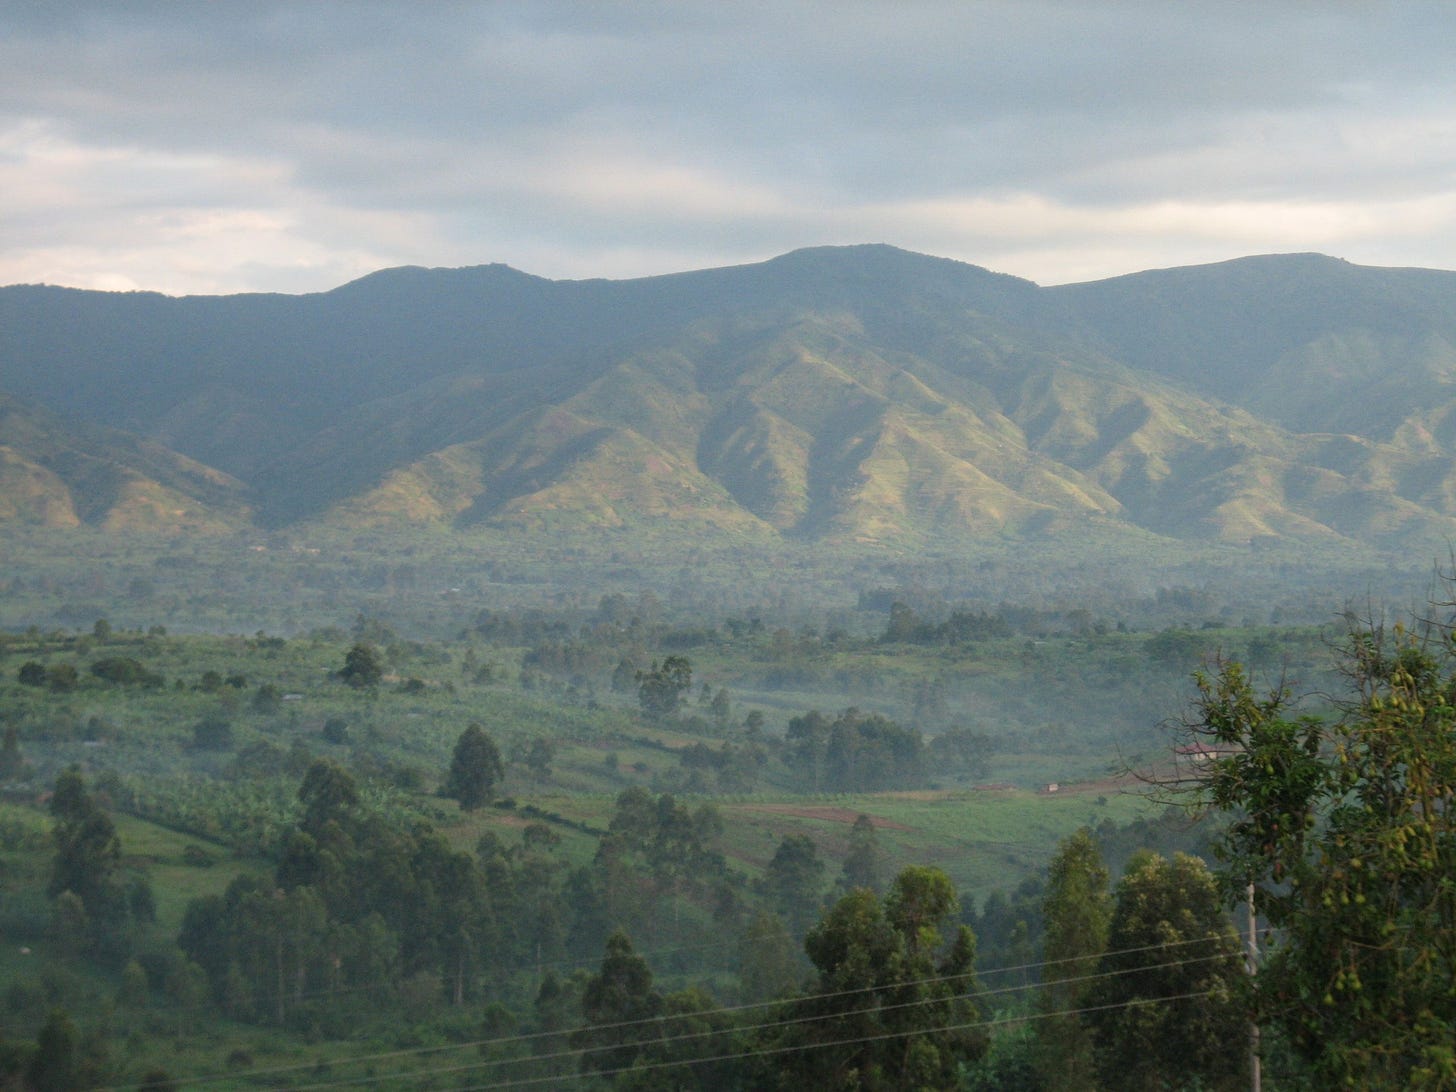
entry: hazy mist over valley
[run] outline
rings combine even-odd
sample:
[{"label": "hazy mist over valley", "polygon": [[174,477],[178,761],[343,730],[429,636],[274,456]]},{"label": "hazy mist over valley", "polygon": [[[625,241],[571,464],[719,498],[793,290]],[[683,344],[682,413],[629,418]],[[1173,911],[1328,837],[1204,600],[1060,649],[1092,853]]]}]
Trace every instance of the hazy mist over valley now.
[{"label": "hazy mist over valley", "polygon": [[110,5],[83,0],[0,18],[0,1092],[279,1088],[990,1092],[1456,1087],[1456,270],[1450,11],[1442,4],[1213,6],[1020,2],[745,6],[582,3]]}]

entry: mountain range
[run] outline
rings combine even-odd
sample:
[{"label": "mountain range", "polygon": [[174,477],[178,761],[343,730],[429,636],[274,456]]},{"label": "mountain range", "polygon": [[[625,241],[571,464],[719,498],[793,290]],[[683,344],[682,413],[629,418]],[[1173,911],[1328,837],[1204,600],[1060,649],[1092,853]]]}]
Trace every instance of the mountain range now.
[{"label": "mountain range", "polygon": [[714,535],[907,547],[1082,530],[1237,543],[1290,539],[1384,547],[1456,537],[1456,272],[1364,267],[1314,254],[1265,256],[1052,287],[878,244],[801,250],[762,263],[624,281],[551,281],[496,264],[462,269],[391,268],[320,294],[183,297],[28,286],[0,287],[0,524],[208,532],[312,525]]}]

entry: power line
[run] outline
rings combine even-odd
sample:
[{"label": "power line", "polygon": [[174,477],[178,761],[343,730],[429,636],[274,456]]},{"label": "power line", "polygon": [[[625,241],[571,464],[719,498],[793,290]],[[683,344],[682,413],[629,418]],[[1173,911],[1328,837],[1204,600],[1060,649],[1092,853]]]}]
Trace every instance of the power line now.
[{"label": "power line", "polygon": [[[755,1033],[858,1016],[875,1015],[962,1000],[976,1000],[968,994],[957,997],[924,998],[913,1001],[838,1012],[808,1015],[756,1024],[737,1025],[641,1040],[639,1045],[656,1047],[705,1039],[720,1035]],[[296,1092],[371,1083],[403,1076],[431,1076],[515,1064],[544,1062],[637,1045],[629,1041],[624,1043],[609,1043],[526,1057],[488,1059],[467,1064],[423,1070],[403,1071],[365,1078],[351,1078],[296,1086]],[[710,1018],[727,1010],[722,1009],[669,1015],[582,1029],[596,1032],[666,1023],[676,1019]],[[1221,954],[1123,969],[1061,981],[1082,981],[1207,962],[1224,958]],[[864,988],[849,992],[870,993],[880,989],[900,989],[917,982],[928,983],[948,981],[963,977],[958,975]],[[988,1022],[1008,1026],[1029,1020],[1074,1013],[1082,1010],[1064,1010]],[[516,1043],[540,1037],[540,1034],[486,1041],[483,1045],[494,1046]],[[1035,988],[1029,984],[984,991],[982,995],[1012,993]],[[779,1003],[788,1006],[815,998],[790,998]],[[552,1032],[544,1034],[562,1035],[568,1032]]]},{"label": "power line", "polygon": [[[951,976],[935,976],[876,987],[862,987],[735,1006],[728,1006],[680,1015],[704,1018],[799,1003],[820,1001],[869,992],[875,989],[949,983],[975,977],[979,972],[971,971]],[[436,1047],[411,1048],[346,1059],[342,1065],[466,1049],[502,1046],[570,1033],[560,1030],[476,1040]],[[1088,981],[1125,974],[1223,958],[1226,952],[1207,957],[1143,965],[1059,980],[1059,982]],[[1104,954],[1123,955],[1218,941],[1219,937],[1209,936],[1181,941],[1118,950]],[[591,1029],[598,1032],[617,1031],[659,1023],[672,1017],[668,1016],[598,1025]],[[824,1017],[807,1017],[794,1020],[743,1026],[696,1034],[721,1034],[728,1030],[747,1031],[761,1030],[781,1024],[801,1023]],[[1066,959],[1044,961],[1003,968],[993,968],[981,973],[992,974],[1022,970],[1074,961],[1080,956]],[[249,1071],[251,1076],[263,1076],[314,1068],[317,1063],[302,1063],[294,1065]],[[993,996],[1036,988],[1036,983],[1022,984],[980,991],[980,996]],[[237,1075],[229,1073],[188,1077],[194,1084],[229,1079]],[[861,1012],[888,1011],[902,1006],[878,1006]],[[837,1016],[854,1015],[850,1012],[833,1014]],[[923,1000],[906,1005],[930,1003]]]},{"label": "power line", "polygon": [[[908,980],[879,986],[861,987],[680,1014],[680,1018],[706,1019],[761,1009],[824,1001],[878,990],[953,983],[984,975],[1011,973],[1079,961],[1088,957],[1070,957],[986,970]],[[474,1048],[504,1047],[571,1033],[565,1029],[471,1041],[435,1047],[410,1048],[345,1059],[337,1064],[350,1065]],[[949,998],[936,998],[831,1014],[714,1029],[654,1040],[659,1043],[731,1033],[746,1033],[825,1019],[867,1014],[943,1002]],[[1219,952],[1209,956],[1145,964],[1056,980],[1060,982],[1081,982],[1226,958],[1227,953]],[[1220,942],[1227,938],[1213,935],[1185,940],[1110,951],[1099,956],[1119,956]],[[500,1059],[434,1070],[416,1071],[417,1076],[584,1053],[588,1048],[537,1056],[531,1059]],[[600,1033],[628,1030],[670,1021],[673,1015],[597,1025],[590,1030]],[[250,1077],[269,1076],[315,1068],[317,1062],[250,1070]],[[997,996],[1038,988],[1036,983],[1024,983],[979,991],[979,996]],[[196,1085],[237,1078],[237,1073],[197,1075],[185,1079]],[[312,1089],[362,1083],[358,1078],[304,1086]],[[105,1092],[128,1086],[113,1086]],[[1018,1017],[1015,1022],[1033,1017]]]},{"label": "power line", "polygon": [[[835,1041],[758,1049],[710,1057],[646,1063],[614,1069],[595,1071],[595,1076],[608,1077],[630,1072],[639,1072],[791,1053],[906,1038],[918,1035],[996,1027],[1003,1024],[1136,1006],[1147,1006],[1212,996],[1217,990],[1208,990],[1160,998],[1134,1000],[1019,1018],[1015,1021],[992,1020],[855,1037]],[[518,1087],[560,1080],[559,1074],[545,1077],[529,1078],[488,1084],[468,1086],[457,1092],[484,1092],[507,1087]]]},{"label": "power line", "polygon": [[[393,980],[381,978],[369,983],[292,992],[288,995],[293,1003],[368,992],[388,985]],[[556,959],[493,970],[496,975],[509,976],[536,972],[543,968],[553,969],[563,967],[600,966],[601,956]],[[734,946],[729,944],[705,944],[676,946],[639,951],[634,949],[634,954],[649,962],[660,956],[684,952],[724,951]],[[1075,956],[1062,959],[1038,961],[1005,967],[978,970],[974,973],[983,976],[1024,972],[1065,963],[1083,961],[1086,956]],[[1219,938],[1209,937],[1121,950],[1115,954],[1132,954],[1140,951],[1164,949],[1171,946],[1212,941]],[[169,1007],[168,1012],[201,1012],[213,1007],[210,1002],[196,1005]],[[249,1002],[272,998],[268,990],[248,990],[243,999]],[[444,975],[442,981],[449,982],[458,979],[461,975]],[[721,1011],[731,1011],[748,1006],[733,1006]]]}]

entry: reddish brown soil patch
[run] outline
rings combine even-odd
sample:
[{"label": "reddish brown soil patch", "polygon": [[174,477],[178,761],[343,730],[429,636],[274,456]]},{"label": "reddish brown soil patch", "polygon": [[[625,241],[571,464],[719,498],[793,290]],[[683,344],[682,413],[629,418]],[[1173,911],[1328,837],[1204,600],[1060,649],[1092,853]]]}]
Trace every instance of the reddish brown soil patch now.
[{"label": "reddish brown soil patch", "polygon": [[[786,804],[762,804],[758,805],[741,806],[739,810],[751,812],[761,812],[847,824],[853,824],[863,812],[847,808],[827,806],[801,806]],[[869,818],[873,826],[880,829],[907,831],[914,828],[876,816],[870,815]]]},{"label": "reddish brown soil patch", "polygon": [[523,828],[530,824],[533,820],[528,819],[517,815],[498,815],[492,817],[492,824],[513,828]]}]

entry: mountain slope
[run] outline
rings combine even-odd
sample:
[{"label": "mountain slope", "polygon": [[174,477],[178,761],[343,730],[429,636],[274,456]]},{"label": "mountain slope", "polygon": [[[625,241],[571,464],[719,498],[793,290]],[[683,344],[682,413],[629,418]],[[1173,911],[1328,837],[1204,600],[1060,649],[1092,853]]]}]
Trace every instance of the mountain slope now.
[{"label": "mountain slope", "polygon": [[47,416],[18,416],[0,464],[0,522],[173,522],[229,527],[248,517],[245,498],[268,527],[310,520],[349,525],[423,524],[634,533],[699,533],[912,547],[1094,527],[1240,543],[1269,536],[1381,545],[1409,536],[1456,536],[1456,273],[1362,268],[1315,255],[1273,256],[1049,289],[944,259],[870,246],[799,251],[761,264],[627,281],[551,282],[496,265],[462,270],[391,269],[319,295],[171,299],[31,287],[0,289],[0,389],[107,433],[105,453]]},{"label": "mountain slope", "polygon": [[1113,355],[1134,367],[1177,380],[1193,390],[1239,405],[1286,428],[1309,432],[1345,432],[1389,440],[1416,408],[1450,400],[1456,375],[1456,272],[1361,267],[1319,254],[1264,256],[1205,266],[1151,272],[1047,290]]},{"label": "mountain slope", "polygon": [[0,525],[8,523],[50,527],[71,527],[87,524],[112,529],[143,529],[172,531],[224,531],[248,525],[247,489],[238,481],[159,446],[122,433],[87,426],[67,427],[51,416],[0,393]]}]

